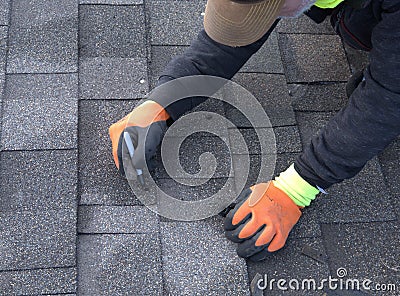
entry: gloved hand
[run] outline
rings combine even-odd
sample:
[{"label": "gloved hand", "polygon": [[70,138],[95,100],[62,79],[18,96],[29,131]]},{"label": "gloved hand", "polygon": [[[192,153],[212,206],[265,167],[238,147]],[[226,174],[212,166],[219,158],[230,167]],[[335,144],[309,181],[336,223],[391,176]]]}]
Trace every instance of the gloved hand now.
[{"label": "gloved hand", "polygon": [[124,137],[123,136],[124,132],[127,131],[131,137],[135,150],[134,155],[132,159],[132,163],[135,169],[143,169],[146,165],[146,161],[150,160],[154,155],[157,147],[160,143],[164,134],[167,129],[167,125],[166,121],[171,117],[169,115],[163,107],[154,101],[148,100],[138,106],[129,114],[109,127],[109,133],[112,143],[112,152],[115,164],[122,176],[126,175],[123,165],[124,153],[126,157],[130,157],[128,149],[122,149]]},{"label": "gloved hand", "polygon": [[290,197],[274,185],[273,181],[266,183],[261,183],[253,186],[243,191],[238,198],[236,206],[226,215],[224,226],[227,238],[234,242],[239,243],[237,250],[239,256],[255,261],[259,261],[265,259],[269,253],[278,250],[283,247],[292,228],[297,222],[301,215],[300,207],[296,205]]}]

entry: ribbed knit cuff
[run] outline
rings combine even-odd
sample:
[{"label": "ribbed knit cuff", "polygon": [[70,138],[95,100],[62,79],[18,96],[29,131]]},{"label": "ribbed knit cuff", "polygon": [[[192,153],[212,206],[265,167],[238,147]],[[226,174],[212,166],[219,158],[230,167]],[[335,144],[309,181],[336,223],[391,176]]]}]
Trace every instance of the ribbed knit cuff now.
[{"label": "ribbed knit cuff", "polygon": [[309,206],[312,200],[314,200],[320,191],[318,189],[311,185],[300,176],[295,169],[293,163],[287,170],[283,172],[277,177],[273,181],[275,186],[280,189],[288,195],[297,205],[302,207]]}]

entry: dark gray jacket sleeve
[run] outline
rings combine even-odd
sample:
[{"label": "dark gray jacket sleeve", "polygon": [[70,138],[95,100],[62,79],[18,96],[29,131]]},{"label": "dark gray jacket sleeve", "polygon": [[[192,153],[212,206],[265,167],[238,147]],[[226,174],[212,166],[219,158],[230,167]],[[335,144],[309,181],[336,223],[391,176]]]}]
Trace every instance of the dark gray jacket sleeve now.
[{"label": "dark gray jacket sleeve", "polygon": [[[209,75],[231,79],[254,53],[257,52],[268,38],[278,22],[278,19],[266,34],[258,41],[247,46],[239,47],[234,47],[226,46],[216,42],[209,37],[203,29],[188,49],[181,55],[171,60],[162,73],[158,81],[158,85],[162,84],[168,81],[181,77],[195,75]],[[205,100],[205,98],[188,98],[169,105],[170,98],[167,93],[160,97],[152,98],[166,108],[171,117],[175,120],[188,111]]]},{"label": "dark gray jacket sleeve", "polygon": [[372,44],[373,48],[370,54],[370,63],[364,73],[365,79],[350,97],[348,105],[336,114],[312,141],[305,150],[295,161],[295,167],[299,174],[311,184],[326,188],[345,179],[351,178],[361,170],[367,161],[379,153],[400,134],[400,9],[393,4],[399,6],[397,1],[382,1],[382,12],[380,20],[373,30],[372,35]]}]

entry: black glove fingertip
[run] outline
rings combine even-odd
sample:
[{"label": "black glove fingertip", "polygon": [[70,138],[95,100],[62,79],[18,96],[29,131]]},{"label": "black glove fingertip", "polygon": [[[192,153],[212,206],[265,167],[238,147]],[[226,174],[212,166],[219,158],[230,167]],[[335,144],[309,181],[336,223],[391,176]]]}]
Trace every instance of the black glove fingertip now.
[{"label": "black glove fingertip", "polygon": [[242,223],[235,226],[236,228],[232,230],[228,231],[225,231],[225,234],[226,238],[227,238],[233,242],[238,243],[240,243],[244,241],[246,239],[243,239],[239,238],[239,234],[246,224],[246,223],[250,218],[251,216],[251,214],[249,214],[246,218],[245,220],[246,222]]},{"label": "black glove fingertip", "polygon": [[243,258],[248,258],[254,256],[268,247],[269,243],[261,246],[256,246],[255,244],[258,238],[261,234],[262,233],[264,228],[265,228],[265,224],[264,226],[260,227],[256,233],[256,234],[240,243],[237,248],[237,255]]}]

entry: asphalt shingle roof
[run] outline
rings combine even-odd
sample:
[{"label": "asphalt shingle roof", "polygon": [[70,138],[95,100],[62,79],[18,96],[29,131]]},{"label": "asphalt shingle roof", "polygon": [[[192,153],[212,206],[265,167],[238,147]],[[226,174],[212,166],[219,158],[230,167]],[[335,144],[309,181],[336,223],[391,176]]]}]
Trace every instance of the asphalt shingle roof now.
[{"label": "asphalt shingle roof", "polygon": [[[346,268],[350,278],[368,278],[376,282],[399,284],[399,267],[400,171],[399,166],[400,140],[395,141],[380,155],[369,162],[359,175],[329,189],[329,194],[318,197],[303,213],[302,217],[291,233],[286,247],[259,263],[247,262],[236,255],[235,245],[224,238],[222,217],[217,216],[196,222],[178,222],[159,216],[142,205],[125,180],[119,176],[112,159],[107,127],[132,110],[155,84],[158,76],[170,59],[184,50],[202,27],[202,15],[206,1],[166,0],[7,0],[0,2],[0,295],[251,295],[249,285],[257,273],[270,278],[323,280],[336,275],[338,267]],[[177,183],[184,175],[180,173],[168,175],[161,165],[151,173],[159,187],[180,200],[199,200],[216,193],[226,182],[232,197],[239,191],[238,180],[245,177],[247,186],[255,183],[259,172],[263,181],[287,168],[316,132],[346,103],[345,84],[350,75],[367,64],[368,56],[343,45],[331,28],[328,20],[316,26],[305,16],[295,20],[283,19],[264,46],[247,63],[233,79],[251,91],[269,116],[272,124],[263,123],[255,127],[262,134],[259,140],[249,122],[235,108],[214,100],[208,100],[195,109],[218,113],[235,123],[244,137],[250,154],[250,176],[238,176],[246,158],[245,151],[233,145],[238,140],[227,124],[221,124],[221,139],[206,133],[195,134],[183,142],[180,152],[182,166],[189,174],[200,171],[199,156],[208,150],[216,157],[217,169],[210,180],[201,186],[193,187]],[[283,292],[275,289],[264,295],[398,295],[398,292],[294,291]],[[270,145],[272,128],[277,141],[276,154],[260,150],[260,140]],[[277,159],[275,167],[261,167],[261,157]],[[169,134],[173,142],[179,140],[180,131]],[[189,121],[181,130],[197,124]],[[231,157],[225,142],[230,143]],[[160,164],[160,154],[155,159]]]}]

